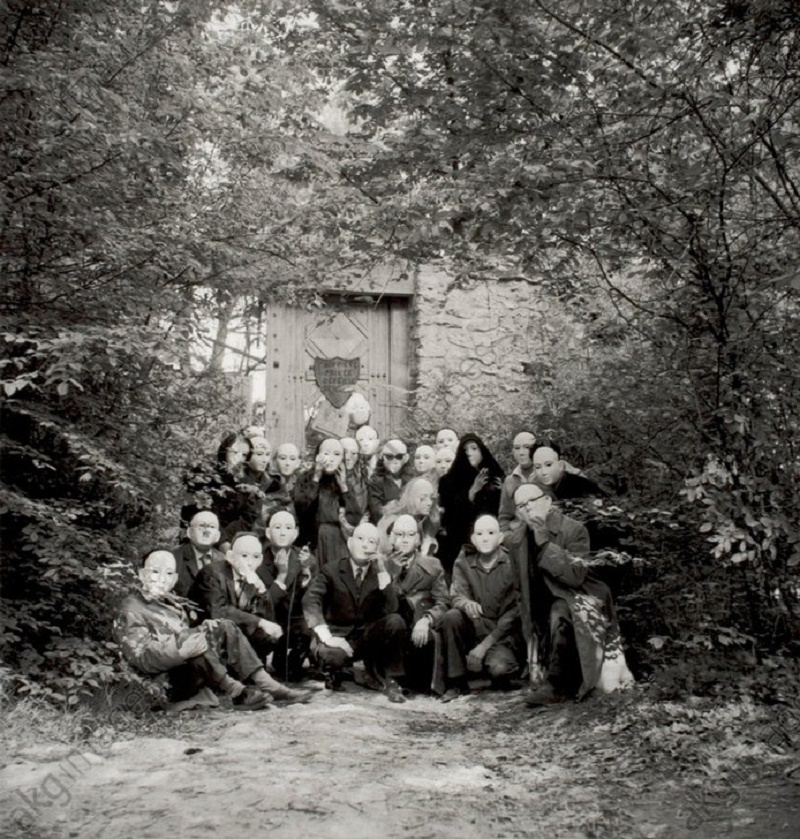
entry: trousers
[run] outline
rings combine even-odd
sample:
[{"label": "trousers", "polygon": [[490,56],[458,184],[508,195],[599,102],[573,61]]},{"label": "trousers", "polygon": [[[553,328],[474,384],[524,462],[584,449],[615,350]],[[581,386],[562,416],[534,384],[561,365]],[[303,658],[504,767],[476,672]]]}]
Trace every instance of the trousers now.
[{"label": "trousers", "polygon": [[[344,636],[353,649],[354,653],[353,660],[362,659],[366,667],[379,675],[391,677],[403,676],[404,672],[403,656],[407,629],[405,621],[399,614],[394,613],[372,623],[353,629]],[[350,660],[342,650],[315,642],[315,654],[323,666],[331,670],[341,670]]]},{"label": "trousers", "polygon": [[[446,678],[450,680],[461,679],[468,675],[466,660],[468,653],[490,633],[493,627],[486,620],[479,618],[474,621],[467,617],[465,613],[458,609],[451,609],[445,614],[441,630],[443,640]],[[492,679],[500,679],[512,675],[518,671],[521,640],[513,633],[489,649],[484,660],[484,669]]]},{"label": "trousers", "polygon": [[174,702],[189,698],[204,686],[217,687],[230,671],[239,681],[249,679],[256,671],[263,667],[263,663],[243,633],[232,621],[225,619],[205,620],[199,627],[184,631],[179,637],[179,645],[191,635],[201,631],[207,640],[208,648],[205,652],[188,660],[181,665],[169,671],[170,697]]},{"label": "trousers", "polygon": [[550,649],[547,679],[560,692],[570,696],[578,692],[582,680],[581,666],[575,639],[574,627],[568,605],[563,599],[556,599],[552,604],[549,617]]}]

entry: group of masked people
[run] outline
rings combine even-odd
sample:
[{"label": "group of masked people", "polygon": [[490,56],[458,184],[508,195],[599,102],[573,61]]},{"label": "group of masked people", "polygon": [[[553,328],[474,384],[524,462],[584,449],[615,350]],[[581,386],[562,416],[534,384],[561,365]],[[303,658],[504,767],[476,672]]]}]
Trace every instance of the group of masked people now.
[{"label": "group of masked people", "polygon": [[480,683],[500,690],[528,684],[523,699],[533,707],[586,697],[593,689],[608,691],[631,683],[610,591],[593,573],[588,529],[559,510],[559,500],[605,495],[601,488],[564,460],[554,443],[538,443],[533,432],[521,431],[513,439],[514,470],[507,476],[480,437],[444,429],[412,450],[399,436],[381,440],[373,427],[362,425],[346,438],[322,438],[306,463],[294,444],[271,445],[260,427],[224,435],[212,467],[195,469],[187,481],[184,542],[170,550],[148,551],[140,571],[141,588],[123,603],[114,629],[126,659],[144,673],[165,675],[174,701],[190,708],[217,704],[220,692],[229,694],[235,708],[258,709],[270,703],[309,702],[308,677],[318,677],[330,691],[343,690],[350,677],[400,703],[415,693],[430,693],[450,702]]}]

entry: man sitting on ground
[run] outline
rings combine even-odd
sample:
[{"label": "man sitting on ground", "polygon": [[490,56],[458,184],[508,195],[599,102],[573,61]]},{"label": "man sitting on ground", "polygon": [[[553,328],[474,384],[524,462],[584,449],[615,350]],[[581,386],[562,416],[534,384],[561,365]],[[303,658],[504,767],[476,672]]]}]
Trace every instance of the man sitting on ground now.
[{"label": "man sitting on ground", "polygon": [[[263,555],[260,539],[253,533],[243,532],[235,536],[224,560],[211,562],[198,576],[196,586],[201,605],[212,619],[227,619],[233,621],[246,636],[262,661],[276,649],[277,643],[283,634],[282,626],[275,621],[275,610],[271,593],[257,572],[262,563]],[[281,685],[276,698],[298,701],[307,701],[313,695],[307,691],[297,691]],[[284,581],[275,581],[271,587],[277,597],[283,599],[286,593]]]},{"label": "man sitting on ground", "polygon": [[310,651],[311,633],[303,616],[302,599],[317,569],[317,562],[307,546],[298,549],[294,544],[299,534],[295,518],[291,513],[282,510],[272,515],[269,521],[267,533],[269,540],[264,550],[264,560],[257,569],[257,573],[269,592],[274,608],[274,619],[284,632],[276,644],[272,662],[274,672],[288,681],[300,681],[303,677],[303,664]]},{"label": "man sitting on ground", "polygon": [[452,608],[445,614],[442,628],[447,688],[442,699],[449,702],[468,690],[467,676],[470,671],[476,675],[486,671],[497,688],[507,687],[524,657],[524,646],[521,633],[518,582],[518,572],[502,543],[503,539],[497,519],[490,515],[482,515],[474,522],[471,541],[475,551],[462,550],[454,564],[451,591]]},{"label": "man sitting on ground", "polygon": [[[114,636],[127,661],[143,673],[153,675],[166,673],[169,679],[171,699],[176,702],[194,697],[205,688],[230,696],[234,709],[257,710],[281,695],[284,688],[269,675],[250,644],[236,625],[230,620],[206,620],[194,628],[196,613],[191,602],[171,592],[178,577],[174,555],[166,550],[154,550],[146,553],[139,574],[142,591],[129,595],[123,602],[114,623]],[[243,681],[250,681],[255,687],[246,687]]]},{"label": "man sitting on ground", "polygon": [[398,593],[400,613],[408,628],[405,655],[406,686],[417,691],[444,693],[441,657],[435,655],[437,645],[435,635],[450,605],[450,601],[443,568],[439,560],[421,550],[422,528],[411,514],[402,514],[393,520],[382,519],[378,530],[386,529],[387,546],[386,569],[391,575]]}]

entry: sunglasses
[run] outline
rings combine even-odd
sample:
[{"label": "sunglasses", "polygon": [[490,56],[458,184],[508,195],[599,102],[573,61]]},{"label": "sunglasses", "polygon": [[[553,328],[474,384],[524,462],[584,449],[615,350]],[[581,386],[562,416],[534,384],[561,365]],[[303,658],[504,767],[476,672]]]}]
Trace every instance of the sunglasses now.
[{"label": "sunglasses", "polygon": [[383,453],[383,458],[387,460],[401,460],[408,455],[406,453],[398,454],[387,453]]},{"label": "sunglasses", "polygon": [[546,496],[540,495],[529,499],[523,502],[515,504],[517,509],[521,509],[527,507],[529,503],[535,502]]}]

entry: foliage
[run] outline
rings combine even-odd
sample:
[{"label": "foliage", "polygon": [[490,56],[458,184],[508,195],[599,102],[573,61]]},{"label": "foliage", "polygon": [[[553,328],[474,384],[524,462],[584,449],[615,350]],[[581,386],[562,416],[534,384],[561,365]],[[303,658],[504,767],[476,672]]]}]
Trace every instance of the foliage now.
[{"label": "foliage", "polygon": [[84,727],[90,715],[86,713],[65,713],[42,699],[20,698],[12,700],[4,695],[2,701],[2,726],[0,726],[0,741],[5,755],[16,754],[24,748],[40,746],[44,743],[63,743],[72,746],[78,745],[84,736]]},{"label": "foliage", "polygon": [[279,293],[303,301],[307,274],[298,253],[313,252],[303,237],[319,235],[308,218],[317,171],[309,174],[299,164],[300,125],[315,96],[299,95],[290,114],[282,100],[295,87],[290,60],[279,60],[258,33],[239,27],[233,4],[222,2],[15,2],[5,3],[0,24],[5,92],[0,100],[0,210],[3,282],[0,297],[3,480],[0,512],[3,540],[2,592],[6,657],[18,688],[70,705],[118,677],[116,653],[107,640],[115,600],[132,582],[131,562],[147,543],[175,541],[184,466],[204,457],[228,422],[243,423],[237,384],[220,371],[220,352],[203,355],[197,351],[214,318],[223,321],[236,306],[256,316],[264,301]]},{"label": "foliage", "polygon": [[[800,313],[796,267],[800,208],[797,8],[790,0],[599,0],[595,2],[416,0],[341,3],[316,0],[96,2],[11,0],[0,21],[5,86],[0,106],[2,257],[0,336],[3,342],[3,595],[12,665],[25,686],[66,702],[111,678],[112,651],[104,645],[109,611],[130,576],[128,560],[144,543],[174,529],[183,466],[197,459],[238,406],[220,366],[227,320],[237,310],[257,324],[265,304],[279,294],[300,305],[314,300],[321,280],[390,257],[416,263],[440,260],[461,277],[519,276],[536,283],[552,305],[545,316],[552,352],[527,362],[531,394],[528,416],[503,416],[475,395],[475,427],[500,454],[509,428],[528,426],[571,443],[570,460],[627,496],[626,511],[636,519],[637,549],[658,563],[646,604],[661,602],[669,579],[678,591],[699,564],[736,581],[746,625],[714,619],[716,639],[729,629],[753,637],[756,653],[797,638],[800,553],[797,434]],[[219,327],[210,356],[197,353],[212,323]],[[414,433],[451,422],[445,416],[419,418]]]},{"label": "foliage", "polygon": [[800,59],[796,4],[779,0],[701,3],[603,0],[595,3],[428,2],[341,5],[315,2],[315,26],[289,31],[290,42],[309,56],[335,56],[318,65],[348,89],[353,131],[372,144],[369,158],[351,161],[349,172],[376,201],[375,213],[359,221],[367,236],[382,228],[395,253],[428,260],[446,257],[455,270],[491,277],[500,271],[541,278],[542,293],[555,295],[586,328],[587,349],[576,372],[566,335],[553,339],[553,358],[531,359],[531,408],[536,426],[574,444],[579,465],[627,477],[642,506],[694,507],[678,515],[710,542],[716,564],[740,566],[747,598],[747,630],[767,647],[784,643],[798,634],[798,455],[796,447],[800,309],[794,256],[798,247],[800,189],[797,73]]}]

